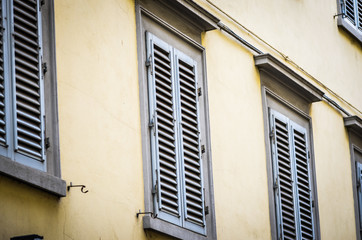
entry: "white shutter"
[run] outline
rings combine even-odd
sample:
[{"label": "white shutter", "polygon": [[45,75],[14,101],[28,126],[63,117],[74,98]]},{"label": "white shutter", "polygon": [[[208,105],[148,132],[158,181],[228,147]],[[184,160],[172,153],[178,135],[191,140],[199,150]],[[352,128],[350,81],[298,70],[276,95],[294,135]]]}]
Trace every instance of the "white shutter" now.
[{"label": "white shutter", "polygon": [[355,9],[354,0],[345,0],[344,9],[345,7],[344,12],[345,10],[345,15],[347,18],[348,19],[355,25],[356,25],[355,13]]},{"label": "white shutter", "polygon": [[205,229],[204,196],[202,176],[201,146],[200,141],[199,107],[198,105],[197,76],[196,62],[192,59],[179,51],[175,51],[176,59],[178,105],[178,113],[180,125],[180,154],[182,178],[182,186],[184,213],[184,226],[195,231],[203,233]]},{"label": "white shutter", "polygon": [[292,153],[290,152],[291,147],[290,130],[288,118],[273,110],[270,110],[271,138],[271,142],[273,162],[273,176],[275,195],[276,212],[278,232],[278,239],[297,239],[296,219],[295,212],[296,214],[295,208],[293,172],[294,166],[291,157]]},{"label": "white shutter", "polygon": [[13,0],[12,5],[13,41],[14,75],[13,86],[14,94],[13,98],[15,102],[15,150],[20,153],[31,157],[41,161],[45,160],[44,137],[44,121],[43,85],[41,63],[42,59],[41,38],[41,18],[39,0]]},{"label": "white shutter", "polygon": [[177,132],[174,91],[173,55],[171,46],[149,33],[147,33],[147,55],[149,94],[150,124],[152,128],[151,131],[151,144],[153,161],[153,169],[154,173],[153,178],[155,200],[155,210],[158,217],[180,225],[182,220],[181,217],[180,201],[179,170],[179,166],[177,148]]},{"label": "white shutter", "polygon": [[295,180],[297,197],[297,212],[298,218],[300,239],[314,239],[313,211],[312,207],[311,184],[310,180],[311,178],[307,139],[307,134],[306,129],[291,121],[289,122],[291,123],[293,146],[293,152],[295,164],[295,170],[296,176]]}]

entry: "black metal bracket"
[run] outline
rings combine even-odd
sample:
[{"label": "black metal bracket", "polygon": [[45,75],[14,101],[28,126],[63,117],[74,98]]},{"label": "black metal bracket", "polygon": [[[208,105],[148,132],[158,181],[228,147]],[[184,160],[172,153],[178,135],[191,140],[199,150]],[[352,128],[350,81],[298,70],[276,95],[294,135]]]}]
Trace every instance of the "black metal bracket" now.
[{"label": "black metal bracket", "polygon": [[333,16],[333,18],[334,18],[338,16],[342,16],[344,18],[346,16],[345,13],[340,13]]},{"label": "black metal bracket", "polygon": [[73,185],[71,181],[69,186],[67,186],[67,190],[69,191],[71,187],[81,187],[81,191],[82,193],[86,193],[90,191],[84,189],[87,187],[84,185]]},{"label": "black metal bracket", "polygon": [[136,216],[138,219],[139,215],[150,214],[152,218],[153,214],[153,212],[141,212],[140,208],[138,213],[136,213]]}]

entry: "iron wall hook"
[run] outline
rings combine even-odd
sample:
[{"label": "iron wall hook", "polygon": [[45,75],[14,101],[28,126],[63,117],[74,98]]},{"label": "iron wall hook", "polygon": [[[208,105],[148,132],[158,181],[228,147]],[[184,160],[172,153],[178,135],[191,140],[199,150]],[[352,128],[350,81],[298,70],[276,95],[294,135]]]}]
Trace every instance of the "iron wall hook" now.
[{"label": "iron wall hook", "polygon": [[86,186],[84,185],[73,185],[71,181],[69,186],[67,186],[67,190],[69,191],[71,187],[80,187],[81,188],[81,192],[84,193],[90,192],[87,190],[85,190]]}]

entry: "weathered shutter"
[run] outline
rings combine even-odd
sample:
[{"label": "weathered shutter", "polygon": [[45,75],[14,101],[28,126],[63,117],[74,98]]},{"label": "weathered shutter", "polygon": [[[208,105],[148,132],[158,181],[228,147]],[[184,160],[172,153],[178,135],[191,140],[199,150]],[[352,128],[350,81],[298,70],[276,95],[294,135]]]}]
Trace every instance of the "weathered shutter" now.
[{"label": "weathered shutter", "polygon": [[310,180],[311,176],[309,161],[309,157],[307,139],[307,134],[306,129],[291,121],[290,121],[292,133],[293,147],[293,156],[295,163],[295,172],[296,176],[295,179],[297,198],[297,215],[300,239],[314,239],[313,211],[312,207],[311,184]]},{"label": "weathered shutter", "polygon": [[5,121],[6,123],[5,114],[5,93],[4,74],[5,69],[4,62],[4,33],[5,29],[4,22],[4,16],[3,12],[4,10],[3,5],[3,1],[0,1],[0,31],[0,145],[5,146],[6,144],[6,132]]},{"label": "weathered shutter", "polygon": [[197,82],[197,76],[196,63],[195,61],[179,51],[175,50],[177,79],[177,97],[179,106],[178,109],[178,113],[180,125],[180,152],[182,171],[182,188],[184,207],[184,223],[185,227],[198,232],[204,232],[205,221],[204,210],[204,196],[202,176],[201,146],[200,141],[200,129],[199,118]]},{"label": "weathered shutter", "polygon": [[362,165],[360,162],[356,162],[356,180],[358,200],[359,215],[360,229],[359,228],[361,237],[362,235],[362,185],[361,187],[362,181]]},{"label": "weathered shutter", "polygon": [[362,0],[357,0],[357,10],[358,26],[361,31],[362,31]]},{"label": "weathered shutter", "polygon": [[355,9],[354,0],[345,0],[344,8],[345,12],[345,16],[355,25],[356,24],[355,13]]},{"label": "weathered shutter", "polygon": [[148,59],[146,65],[148,65],[149,96],[150,124],[152,128],[151,141],[152,154],[153,160],[154,182],[156,198],[156,213],[159,217],[181,225],[179,182],[179,175],[178,171],[179,167],[177,151],[177,133],[174,89],[173,58],[172,48],[167,44],[150,33],[147,33],[147,53]]},{"label": "weathered shutter", "polygon": [[275,195],[276,213],[278,228],[278,234],[280,239],[297,239],[297,233],[295,217],[295,204],[294,193],[293,172],[294,166],[291,157],[292,153],[290,151],[291,147],[290,130],[288,118],[273,110],[270,110],[271,138],[273,165],[273,176]]},{"label": "weathered shutter", "polygon": [[39,0],[13,0],[12,4],[13,30],[14,82],[15,118],[15,150],[20,153],[38,160],[45,160],[44,147],[44,123],[42,87],[42,79],[41,62],[42,58],[41,39],[41,18]]}]

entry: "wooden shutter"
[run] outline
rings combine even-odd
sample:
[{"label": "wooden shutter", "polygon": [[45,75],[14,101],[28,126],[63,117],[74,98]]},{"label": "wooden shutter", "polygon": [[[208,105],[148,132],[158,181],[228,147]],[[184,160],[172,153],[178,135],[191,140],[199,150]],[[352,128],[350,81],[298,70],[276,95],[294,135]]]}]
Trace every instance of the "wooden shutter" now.
[{"label": "wooden shutter", "polygon": [[177,136],[176,119],[174,89],[173,58],[172,48],[167,44],[150,33],[147,33],[147,44],[148,42],[147,53],[148,59],[146,65],[148,65],[149,85],[150,119],[151,127],[153,124],[151,140],[154,169],[154,180],[156,199],[156,209],[158,217],[168,220],[177,224],[181,224],[180,209],[179,176],[178,169],[179,167],[177,149]]},{"label": "wooden shutter", "polygon": [[344,8],[345,12],[345,16],[355,25],[356,24],[355,13],[355,9],[354,0],[345,0],[345,6],[344,4],[345,10]]},{"label": "wooden shutter", "polygon": [[[4,31],[2,30],[0,32],[0,145],[6,146],[6,130],[5,121],[6,123],[5,116],[5,94],[4,73],[5,69],[4,62]],[[4,24],[3,5],[3,1],[0,1],[0,29],[6,29],[5,28]]]},{"label": "wooden shutter", "polygon": [[13,33],[14,79],[15,119],[15,148],[17,152],[29,156],[38,160],[45,160],[44,147],[44,126],[43,107],[41,61],[42,57],[41,40],[41,18],[39,0],[13,0],[12,10],[13,24]]},{"label": "wooden shutter", "polygon": [[200,141],[200,131],[198,101],[196,62],[184,54],[179,51],[175,51],[176,56],[178,97],[179,109],[178,114],[179,116],[181,141],[180,151],[182,170],[182,188],[184,207],[184,211],[185,227],[192,229],[195,231],[202,232],[205,225],[204,206],[204,197],[202,175],[201,146]]},{"label": "wooden shutter", "polygon": [[291,157],[291,144],[289,123],[287,118],[274,110],[270,110],[271,136],[273,163],[273,174],[274,180],[275,200],[279,239],[297,239],[297,233],[295,217],[295,201],[294,196],[293,173],[294,166]]},{"label": "wooden shutter", "polygon": [[[360,236],[362,236],[362,185],[361,187],[362,181],[362,165],[360,162],[356,162],[356,178],[357,184],[356,182],[357,187],[358,203],[359,212],[360,232]],[[362,161],[362,156],[361,159]]]},{"label": "wooden shutter", "polygon": [[311,177],[309,161],[309,157],[307,139],[307,134],[306,129],[302,127],[291,121],[290,120],[291,125],[293,140],[293,152],[295,164],[295,170],[296,175],[295,179],[297,198],[297,211],[300,235],[300,239],[314,239],[313,211],[312,206],[311,185],[310,181]]}]

